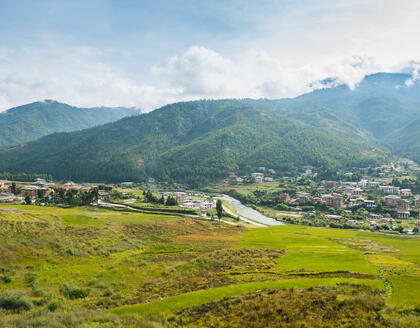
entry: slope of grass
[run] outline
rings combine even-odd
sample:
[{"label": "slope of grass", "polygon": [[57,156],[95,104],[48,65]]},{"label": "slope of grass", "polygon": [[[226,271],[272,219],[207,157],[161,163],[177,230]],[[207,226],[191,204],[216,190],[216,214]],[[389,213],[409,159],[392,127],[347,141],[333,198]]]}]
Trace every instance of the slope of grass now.
[{"label": "slope of grass", "polygon": [[363,279],[351,279],[339,278],[325,279],[308,278],[304,279],[291,279],[275,281],[270,281],[233,285],[187,293],[171,297],[161,300],[153,302],[134,305],[130,305],[113,309],[111,311],[118,314],[137,313],[135,314],[144,315],[156,312],[172,312],[181,310],[190,307],[195,306],[235,295],[247,293],[259,290],[291,288],[306,288],[316,286],[328,286],[338,284],[361,284],[376,288],[383,288],[383,281]]}]

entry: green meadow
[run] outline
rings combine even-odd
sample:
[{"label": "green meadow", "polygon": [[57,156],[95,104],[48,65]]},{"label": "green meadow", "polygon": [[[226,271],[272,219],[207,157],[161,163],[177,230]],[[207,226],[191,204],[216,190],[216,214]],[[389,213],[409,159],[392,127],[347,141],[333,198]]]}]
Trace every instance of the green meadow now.
[{"label": "green meadow", "polygon": [[187,327],[252,326],[295,327],[304,322],[307,327],[351,327],[355,326],[396,327],[419,327],[420,296],[420,238],[416,236],[389,235],[363,231],[310,227],[290,225],[249,229],[197,218],[118,211],[89,207],[67,208],[16,205],[0,205],[0,327]]}]

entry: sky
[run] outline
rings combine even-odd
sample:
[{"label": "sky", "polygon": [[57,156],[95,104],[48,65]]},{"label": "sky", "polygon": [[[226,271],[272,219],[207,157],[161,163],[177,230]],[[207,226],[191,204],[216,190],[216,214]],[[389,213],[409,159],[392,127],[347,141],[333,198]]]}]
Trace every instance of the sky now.
[{"label": "sky", "polygon": [[51,99],[82,107],[105,106],[127,106],[149,111],[171,102],[201,99],[240,98],[275,98],[294,97],[320,87],[321,81],[329,77],[354,89],[365,75],[377,72],[410,72],[415,80],[420,78],[420,45],[418,41],[420,28],[420,0],[351,0],[261,1],[139,0],[0,0],[0,112],[15,106],[45,99]]}]

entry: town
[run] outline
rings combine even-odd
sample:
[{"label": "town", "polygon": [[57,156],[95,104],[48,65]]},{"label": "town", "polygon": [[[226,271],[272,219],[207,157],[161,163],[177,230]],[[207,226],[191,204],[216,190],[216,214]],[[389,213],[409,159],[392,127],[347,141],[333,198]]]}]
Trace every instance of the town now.
[{"label": "town", "polygon": [[[197,215],[213,217],[217,197],[226,194],[239,200],[245,205],[257,210],[266,216],[284,223],[347,228],[392,231],[403,233],[418,233],[419,225],[420,195],[420,186],[416,176],[420,168],[412,161],[392,163],[375,167],[343,172],[327,172],[317,171],[311,166],[304,166],[296,176],[279,176],[273,168],[259,167],[257,172],[242,176],[232,173],[223,181],[202,191],[180,190],[171,190],[171,187],[161,185],[151,177],[145,185],[132,182],[108,185],[89,183],[80,184],[72,182],[61,183],[48,181],[42,178],[37,178],[32,182],[22,182],[6,180],[0,180],[0,202],[5,203],[23,204],[77,206],[89,205],[102,206],[139,206],[143,210],[146,203],[154,206],[184,208],[194,210]],[[240,215],[233,209],[227,211],[228,204],[224,201],[225,216],[229,219],[237,219]]]}]

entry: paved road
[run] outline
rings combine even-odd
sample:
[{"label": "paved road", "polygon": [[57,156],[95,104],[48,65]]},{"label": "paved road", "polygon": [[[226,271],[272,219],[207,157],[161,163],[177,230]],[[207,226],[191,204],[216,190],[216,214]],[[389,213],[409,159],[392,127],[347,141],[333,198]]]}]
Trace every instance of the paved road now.
[{"label": "paved road", "polygon": [[[141,211],[138,209],[134,208],[127,205],[111,203],[103,202],[105,201],[98,201],[98,203],[93,205],[102,207],[111,208],[116,208],[127,209],[135,211]],[[184,216],[201,219],[211,220],[212,219],[205,216],[186,214],[176,214],[174,215]],[[226,224],[235,226],[237,225],[236,223],[224,220],[220,220],[220,222],[226,223]]]}]

